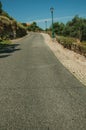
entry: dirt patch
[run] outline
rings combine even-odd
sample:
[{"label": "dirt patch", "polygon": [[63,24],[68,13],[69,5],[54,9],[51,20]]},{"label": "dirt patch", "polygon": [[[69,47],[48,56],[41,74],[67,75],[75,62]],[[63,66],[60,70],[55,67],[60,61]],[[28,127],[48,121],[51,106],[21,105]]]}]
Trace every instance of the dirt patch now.
[{"label": "dirt patch", "polygon": [[51,39],[49,35],[47,34],[42,33],[43,36],[47,45],[49,46],[55,55],[64,66],[78,79],[85,85],[86,85],[86,58],[83,56],[67,49],[65,48],[60,44],[56,41]]}]

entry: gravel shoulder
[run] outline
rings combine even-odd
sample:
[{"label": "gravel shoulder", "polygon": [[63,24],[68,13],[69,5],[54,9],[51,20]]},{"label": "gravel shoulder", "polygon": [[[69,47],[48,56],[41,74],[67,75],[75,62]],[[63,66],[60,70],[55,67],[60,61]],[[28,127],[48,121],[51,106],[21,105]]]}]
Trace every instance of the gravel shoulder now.
[{"label": "gravel shoulder", "polygon": [[67,49],[65,48],[56,41],[51,39],[49,35],[47,34],[41,33],[43,36],[47,45],[48,45],[55,55],[59,60],[72,74],[81,82],[86,86],[86,58],[83,56]]}]

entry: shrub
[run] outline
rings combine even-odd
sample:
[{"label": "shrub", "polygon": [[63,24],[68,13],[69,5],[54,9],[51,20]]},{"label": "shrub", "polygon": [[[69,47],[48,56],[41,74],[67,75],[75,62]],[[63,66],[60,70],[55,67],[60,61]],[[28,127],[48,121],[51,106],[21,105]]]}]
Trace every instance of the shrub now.
[{"label": "shrub", "polygon": [[55,39],[57,39],[60,44],[61,44],[66,48],[71,49],[72,44],[75,44],[76,43],[76,39],[67,37],[61,36],[59,36]]},{"label": "shrub", "polygon": [[72,50],[85,56],[86,58],[86,42],[81,43],[77,43],[77,39],[68,37],[61,36],[57,36],[59,37],[56,37],[56,39],[59,43],[63,45],[65,49],[66,48]]},{"label": "shrub", "polygon": [[0,40],[0,44],[11,44],[11,41],[9,40]]}]

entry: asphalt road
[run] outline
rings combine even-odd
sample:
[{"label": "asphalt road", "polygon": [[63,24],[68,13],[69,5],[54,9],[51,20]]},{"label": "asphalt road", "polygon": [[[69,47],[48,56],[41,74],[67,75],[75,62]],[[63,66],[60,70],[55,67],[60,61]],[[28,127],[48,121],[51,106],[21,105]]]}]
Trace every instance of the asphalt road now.
[{"label": "asphalt road", "polygon": [[44,41],[44,39],[41,34],[36,33],[32,33],[24,38],[13,45],[5,48],[0,51],[0,130],[86,130],[86,87],[81,84],[57,59],[49,48]]}]

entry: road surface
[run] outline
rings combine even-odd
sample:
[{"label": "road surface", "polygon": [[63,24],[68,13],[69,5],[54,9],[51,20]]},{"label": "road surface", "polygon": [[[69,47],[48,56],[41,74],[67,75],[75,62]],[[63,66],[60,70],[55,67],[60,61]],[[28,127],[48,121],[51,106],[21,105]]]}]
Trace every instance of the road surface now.
[{"label": "road surface", "polygon": [[37,33],[32,33],[16,43],[16,44],[11,45],[0,51],[0,130],[86,130],[86,87],[84,86],[60,63],[46,44],[42,35]]}]

